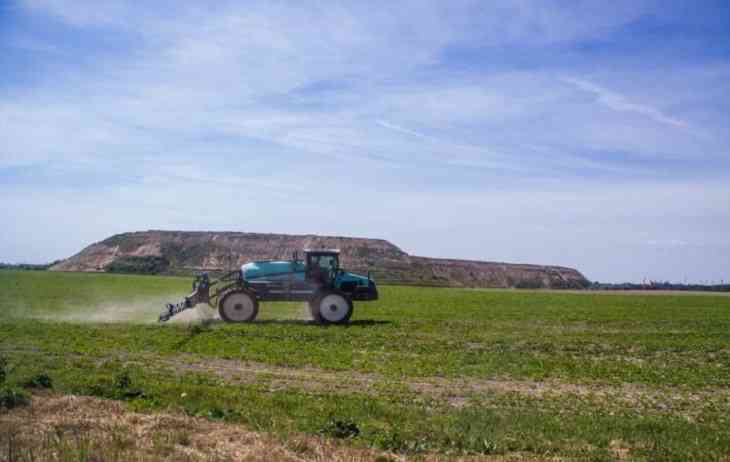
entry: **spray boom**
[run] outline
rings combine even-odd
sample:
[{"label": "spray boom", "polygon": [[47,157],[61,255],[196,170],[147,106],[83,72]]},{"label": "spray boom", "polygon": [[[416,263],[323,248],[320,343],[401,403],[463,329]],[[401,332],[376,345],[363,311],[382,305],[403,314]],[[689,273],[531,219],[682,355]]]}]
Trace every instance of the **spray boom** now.
[{"label": "spray boom", "polygon": [[[197,275],[193,283],[193,289],[192,293],[184,298],[184,300],[176,304],[168,303],[165,310],[159,315],[159,322],[165,322],[177,314],[188,309],[192,308],[199,303],[209,303],[211,282],[207,273],[204,273]],[[215,284],[217,280],[212,283]]]}]

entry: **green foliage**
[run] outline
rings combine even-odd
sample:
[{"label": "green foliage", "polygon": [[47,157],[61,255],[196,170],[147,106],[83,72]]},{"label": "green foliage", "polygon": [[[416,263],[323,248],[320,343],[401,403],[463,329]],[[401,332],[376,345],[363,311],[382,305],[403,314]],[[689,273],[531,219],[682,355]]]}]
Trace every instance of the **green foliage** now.
[{"label": "green foliage", "polygon": [[129,389],[132,383],[131,379],[127,371],[123,371],[115,377],[114,386],[117,390],[125,391]]},{"label": "green foliage", "polygon": [[545,287],[542,279],[538,278],[531,279],[524,279],[520,280],[516,283],[514,287],[518,289],[541,289]]},{"label": "green foliage", "polygon": [[550,289],[576,289],[580,290],[589,288],[592,284],[589,280],[585,279],[573,279],[569,280],[560,279],[556,280],[552,280],[550,283]]},{"label": "green foliage", "polygon": [[143,274],[161,274],[166,272],[170,265],[169,261],[163,257],[151,256],[124,256],[116,259],[111,263],[105,267],[105,270],[110,273]]},{"label": "green foliage", "polygon": [[35,375],[29,379],[24,383],[24,387],[29,388],[41,389],[42,388],[49,389],[53,388],[53,383],[52,379],[48,374],[44,373],[40,373]]},{"label": "green foliage", "polygon": [[29,396],[23,391],[13,387],[4,386],[0,388],[0,410],[10,410],[19,407],[28,405],[30,403]]},{"label": "green foliage", "polygon": [[0,270],[12,270],[35,271],[44,271],[57,264],[63,260],[56,260],[50,263],[42,264],[35,264],[21,263],[17,264],[0,262]]},{"label": "green foliage", "polygon": [[349,421],[330,418],[326,424],[321,428],[319,432],[321,435],[340,439],[355,438],[361,433],[356,423]]},{"label": "green foliage", "polygon": [[0,386],[4,384],[6,380],[7,376],[7,368],[8,364],[7,360],[4,356],[0,356]]},{"label": "green foliage", "polygon": [[372,437],[373,445],[380,449],[396,452],[422,452],[428,449],[428,443],[422,439],[415,439],[403,434],[397,430],[389,430],[387,431],[376,431]]},{"label": "green foliage", "polygon": [[236,421],[241,419],[241,413],[235,409],[227,408],[220,408],[215,406],[202,413],[193,414],[191,415],[203,416],[208,418],[212,420]]},{"label": "green foliage", "polygon": [[26,405],[29,403],[29,398],[27,394],[21,390],[11,386],[6,383],[8,379],[8,361],[4,356],[0,356],[0,411],[7,410]]},{"label": "green foliage", "polygon": [[140,387],[134,385],[130,374],[127,370],[118,371],[116,366],[107,366],[108,371],[103,374],[90,381],[86,378],[78,380],[77,385],[82,393],[107,399],[122,400],[128,401],[138,399],[152,399],[152,397],[147,395]]}]

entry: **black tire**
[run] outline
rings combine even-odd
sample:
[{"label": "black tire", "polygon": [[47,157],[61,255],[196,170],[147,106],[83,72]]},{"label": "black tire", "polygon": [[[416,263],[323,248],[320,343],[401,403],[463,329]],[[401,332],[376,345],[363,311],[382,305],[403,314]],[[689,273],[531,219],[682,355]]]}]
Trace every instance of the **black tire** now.
[{"label": "black tire", "polygon": [[220,316],[225,322],[234,323],[251,322],[257,317],[258,311],[258,301],[253,293],[243,290],[234,290],[225,294],[220,300],[218,304],[218,308]]},{"label": "black tire", "polygon": [[348,323],[353,313],[353,305],[352,301],[348,296],[341,292],[332,290],[326,290],[318,295],[314,300],[310,301],[310,311],[314,320],[318,323],[323,324],[344,324]]}]

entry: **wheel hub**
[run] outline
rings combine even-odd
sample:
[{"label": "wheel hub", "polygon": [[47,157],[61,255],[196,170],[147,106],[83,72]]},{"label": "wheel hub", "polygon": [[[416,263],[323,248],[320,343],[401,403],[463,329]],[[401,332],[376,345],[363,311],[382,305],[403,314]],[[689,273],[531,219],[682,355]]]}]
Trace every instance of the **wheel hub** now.
[{"label": "wheel hub", "polygon": [[255,318],[257,313],[256,300],[249,294],[241,292],[235,292],[226,296],[222,301],[220,307],[221,316],[227,321],[234,322],[247,322],[251,321]]},{"label": "wheel hub", "polygon": [[350,317],[351,311],[348,301],[345,297],[339,294],[331,294],[326,295],[320,299],[318,308],[320,317],[326,322],[339,323]]}]

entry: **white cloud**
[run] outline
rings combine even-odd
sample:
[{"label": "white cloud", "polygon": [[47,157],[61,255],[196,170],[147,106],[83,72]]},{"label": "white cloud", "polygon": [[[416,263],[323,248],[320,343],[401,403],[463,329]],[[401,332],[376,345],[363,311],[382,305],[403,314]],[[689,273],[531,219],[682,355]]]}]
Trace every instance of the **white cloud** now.
[{"label": "white cloud", "polygon": [[[600,63],[590,72],[560,65],[513,68],[480,58],[481,52],[507,45],[516,53],[596,38],[641,16],[651,5],[644,2],[584,2],[566,7],[559,2],[478,1],[381,3],[356,2],[321,5],[270,2],[156,3],[141,8],[136,3],[27,0],[28,14],[61,21],[90,42],[83,66],[72,60],[77,51],[24,30],[27,47],[67,54],[63,62],[49,62],[50,70],[24,89],[10,89],[0,105],[0,167],[55,169],[53,180],[0,186],[13,228],[0,252],[27,252],[18,243],[39,224],[60,223],[69,240],[56,253],[52,242],[40,243],[32,258],[62,256],[112,232],[147,228],[230,229],[384,236],[417,253],[578,265],[603,278],[598,261],[622,262],[604,246],[630,253],[634,244],[657,250],[665,232],[680,242],[708,242],[717,249],[719,225],[707,225],[708,217],[727,224],[728,186],[706,184],[672,170],[664,181],[645,185],[665,160],[699,162],[727,155],[726,117],[707,109],[704,89],[713,89],[712,99],[728,103],[717,83],[730,80],[730,67],[677,64],[670,79],[661,71]],[[122,50],[94,45],[92,38],[98,33],[121,38]],[[469,51],[461,67],[450,68],[450,51]],[[106,185],[101,189],[85,185],[89,178]],[[73,222],[90,223],[76,235]],[[625,161],[611,161],[616,153]]]},{"label": "white cloud", "polygon": [[408,129],[392,123],[382,120],[377,120],[376,122],[378,125],[400,133],[402,133],[420,138],[427,139],[431,139],[431,137],[413,130]]},{"label": "white cloud", "polygon": [[574,78],[564,78],[563,81],[570,83],[581,89],[596,94],[598,102],[616,111],[625,111],[638,113],[660,123],[680,128],[689,128],[687,122],[669,116],[654,107],[634,103],[629,101],[622,95],[587,81]]},{"label": "white cloud", "polygon": [[650,246],[665,247],[681,247],[689,245],[689,242],[679,239],[652,239],[645,242]]}]

